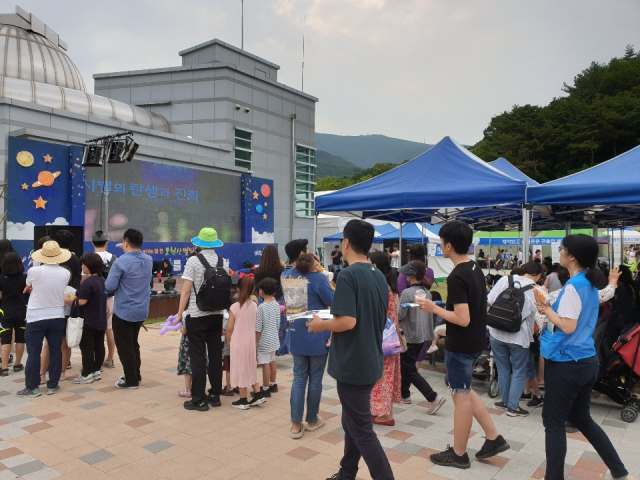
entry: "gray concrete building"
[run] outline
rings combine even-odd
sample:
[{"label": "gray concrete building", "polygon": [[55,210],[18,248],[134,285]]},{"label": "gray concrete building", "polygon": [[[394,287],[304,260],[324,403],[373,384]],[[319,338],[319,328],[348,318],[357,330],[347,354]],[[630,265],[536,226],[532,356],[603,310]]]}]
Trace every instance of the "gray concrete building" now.
[{"label": "gray concrete building", "polygon": [[[82,76],[66,53],[67,46],[54,31],[35,16],[16,6],[16,13],[0,15],[0,50],[6,53],[0,57],[0,164],[7,166],[7,137],[16,136],[69,144],[82,144],[90,138],[131,130],[140,146],[135,159],[185,166],[236,175],[247,173],[274,181],[275,223],[275,240],[281,247],[292,238],[313,238],[313,196],[315,180],[315,106],[317,98],[277,82],[278,65],[215,39],[179,52],[182,59],[182,66],[145,70],[94,74],[95,94],[88,93]],[[6,166],[0,169],[0,181],[6,182]],[[0,207],[4,209],[4,199],[0,198]]]}]

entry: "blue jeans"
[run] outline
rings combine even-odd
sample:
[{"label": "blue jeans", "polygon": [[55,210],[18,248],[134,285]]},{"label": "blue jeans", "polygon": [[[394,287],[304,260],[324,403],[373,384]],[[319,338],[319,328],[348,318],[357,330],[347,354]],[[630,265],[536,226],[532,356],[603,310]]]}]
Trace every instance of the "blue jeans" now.
[{"label": "blue jeans", "polygon": [[471,389],[473,370],[478,358],[482,352],[472,353],[461,353],[451,352],[445,349],[445,364],[451,393],[469,393]]},{"label": "blue jeans", "polygon": [[308,382],[309,386],[307,398],[307,410],[305,422],[312,423],[317,420],[320,405],[322,390],[322,381],[327,361],[328,355],[310,356],[292,354],[294,362],[293,367],[294,376],[291,389],[290,405],[291,407],[291,423],[301,423],[303,418],[305,398],[305,392]]},{"label": "blue jeans", "polygon": [[576,361],[558,362],[546,360],[544,369],[546,390],[542,416],[545,433],[545,446],[547,459],[546,480],[564,480],[564,468],[567,446],[565,424],[568,420],[582,433],[600,456],[614,478],[624,478],[629,474],[607,435],[602,429],[590,416],[590,401],[592,388],[596,381],[599,367],[597,356]]},{"label": "blue jeans", "polygon": [[515,409],[519,409],[519,401],[525,387],[527,369],[529,362],[529,349],[516,344],[508,343],[498,340],[492,336],[490,336],[491,347],[498,371],[498,383],[502,401],[505,404],[510,408]]},{"label": "blue jeans", "polygon": [[61,375],[62,367],[62,355],[61,348],[62,338],[65,333],[66,327],[66,318],[57,318],[30,322],[26,324],[25,340],[28,357],[25,368],[25,386],[29,389],[34,389],[38,387],[40,383],[40,364],[44,338],[46,338],[49,346],[49,379],[47,383],[47,387],[52,389],[57,387]]}]

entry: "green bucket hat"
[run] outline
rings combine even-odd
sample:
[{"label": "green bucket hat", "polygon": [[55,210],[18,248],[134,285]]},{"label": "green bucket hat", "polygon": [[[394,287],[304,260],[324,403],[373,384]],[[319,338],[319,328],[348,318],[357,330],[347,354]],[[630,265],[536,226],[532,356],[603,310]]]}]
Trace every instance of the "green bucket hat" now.
[{"label": "green bucket hat", "polygon": [[223,246],[223,242],[218,239],[217,231],[214,228],[207,227],[200,229],[199,235],[191,240],[193,244],[202,248],[210,248],[219,247]]}]

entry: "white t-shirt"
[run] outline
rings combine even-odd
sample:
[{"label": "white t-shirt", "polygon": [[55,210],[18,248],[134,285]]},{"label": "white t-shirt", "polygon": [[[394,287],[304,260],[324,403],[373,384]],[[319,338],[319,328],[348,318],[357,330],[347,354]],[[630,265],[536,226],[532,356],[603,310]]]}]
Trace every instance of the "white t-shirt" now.
[{"label": "white t-shirt", "polygon": [[517,255],[518,255],[518,260],[521,262],[523,258],[523,252],[521,251],[519,251]]},{"label": "white t-shirt", "polygon": [[[490,334],[496,339],[503,342],[517,345],[528,348],[533,339],[533,332],[537,310],[534,297],[533,288],[524,293],[525,300],[522,312],[523,323],[519,331],[514,333],[509,333],[489,327]],[[508,287],[508,276],[504,276],[498,281],[490,292],[487,299],[489,304],[493,304],[501,293]],[[519,283],[521,287],[534,284],[533,280],[516,275],[514,275],[514,282]]]},{"label": "white t-shirt", "polygon": [[107,265],[111,260],[114,255],[107,251],[101,252],[96,252],[98,251],[94,252],[97,253],[101,258],[104,264]]},{"label": "white t-shirt", "polygon": [[581,300],[575,288],[572,284],[565,285],[564,291],[558,307],[558,315],[562,318],[567,318],[577,320],[581,312],[582,307]]},{"label": "white t-shirt", "polygon": [[[187,314],[193,318],[218,314],[222,315],[225,311],[202,311],[197,308],[195,292],[199,290],[204,280],[204,276],[205,268],[197,256],[192,256],[187,261],[182,276],[183,279],[193,281],[193,286],[191,289],[189,303],[187,310]],[[203,249],[201,253],[205,258],[211,267],[216,267],[218,260],[218,256],[213,249]],[[229,269],[229,261],[223,258],[223,267],[228,273]]]},{"label": "white t-shirt", "polygon": [[26,284],[34,288],[30,295],[27,307],[26,323],[42,320],[61,318],[65,316],[64,292],[70,280],[70,272],[64,268],[58,265],[40,265],[42,266],[33,267],[28,270]]},{"label": "white t-shirt", "polygon": [[390,263],[392,268],[394,268],[399,269],[401,265],[400,264],[400,255],[399,251],[395,251],[397,252],[391,252],[391,256]]}]

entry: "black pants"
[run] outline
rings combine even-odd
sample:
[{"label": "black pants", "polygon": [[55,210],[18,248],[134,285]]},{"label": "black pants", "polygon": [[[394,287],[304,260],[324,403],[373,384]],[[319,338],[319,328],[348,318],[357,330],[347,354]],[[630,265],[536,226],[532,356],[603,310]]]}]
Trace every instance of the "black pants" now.
[{"label": "black pants", "polygon": [[198,403],[206,398],[207,360],[208,358],[208,374],[211,387],[209,391],[209,395],[220,395],[222,380],[222,343],[221,339],[223,319],[223,315],[208,315],[201,317],[188,318],[186,322],[187,334],[189,342],[189,354],[191,362],[192,376],[192,403]]},{"label": "black pants", "polygon": [[357,474],[359,459],[363,457],[373,480],[389,480],[394,478],[389,462],[373,428],[371,421],[370,396],[373,385],[354,385],[337,382],[337,391],[342,407],[342,426],[345,433],[345,440],[344,455],[340,463],[341,467],[336,480],[354,480]]},{"label": "black pants", "polygon": [[595,423],[590,414],[590,402],[592,388],[597,378],[599,366],[597,356],[578,361],[558,362],[546,360],[544,369],[546,389],[542,417],[545,430],[545,446],[547,459],[546,480],[564,480],[564,466],[567,448],[565,424],[568,420],[582,433],[600,456],[610,471],[613,478],[626,478],[628,472],[607,435],[599,425]]},{"label": "black pants", "polygon": [[105,331],[99,331],[90,327],[84,326],[81,340],[79,345],[82,357],[82,376],[87,377],[95,372],[99,372],[102,366],[105,356],[105,350],[104,343]]},{"label": "black pants", "polygon": [[416,364],[418,355],[425,343],[408,343],[406,352],[401,353],[401,394],[404,399],[410,397],[410,386],[413,385],[420,391],[427,401],[431,402],[435,400],[437,396],[430,385],[422,375],[417,371]]},{"label": "black pants", "polygon": [[113,314],[113,318],[112,323],[115,343],[120,361],[123,367],[126,384],[130,386],[137,386],[141,380],[140,368],[141,366],[140,347],[138,341],[139,332],[143,322],[132,322],[124,320]]}]

